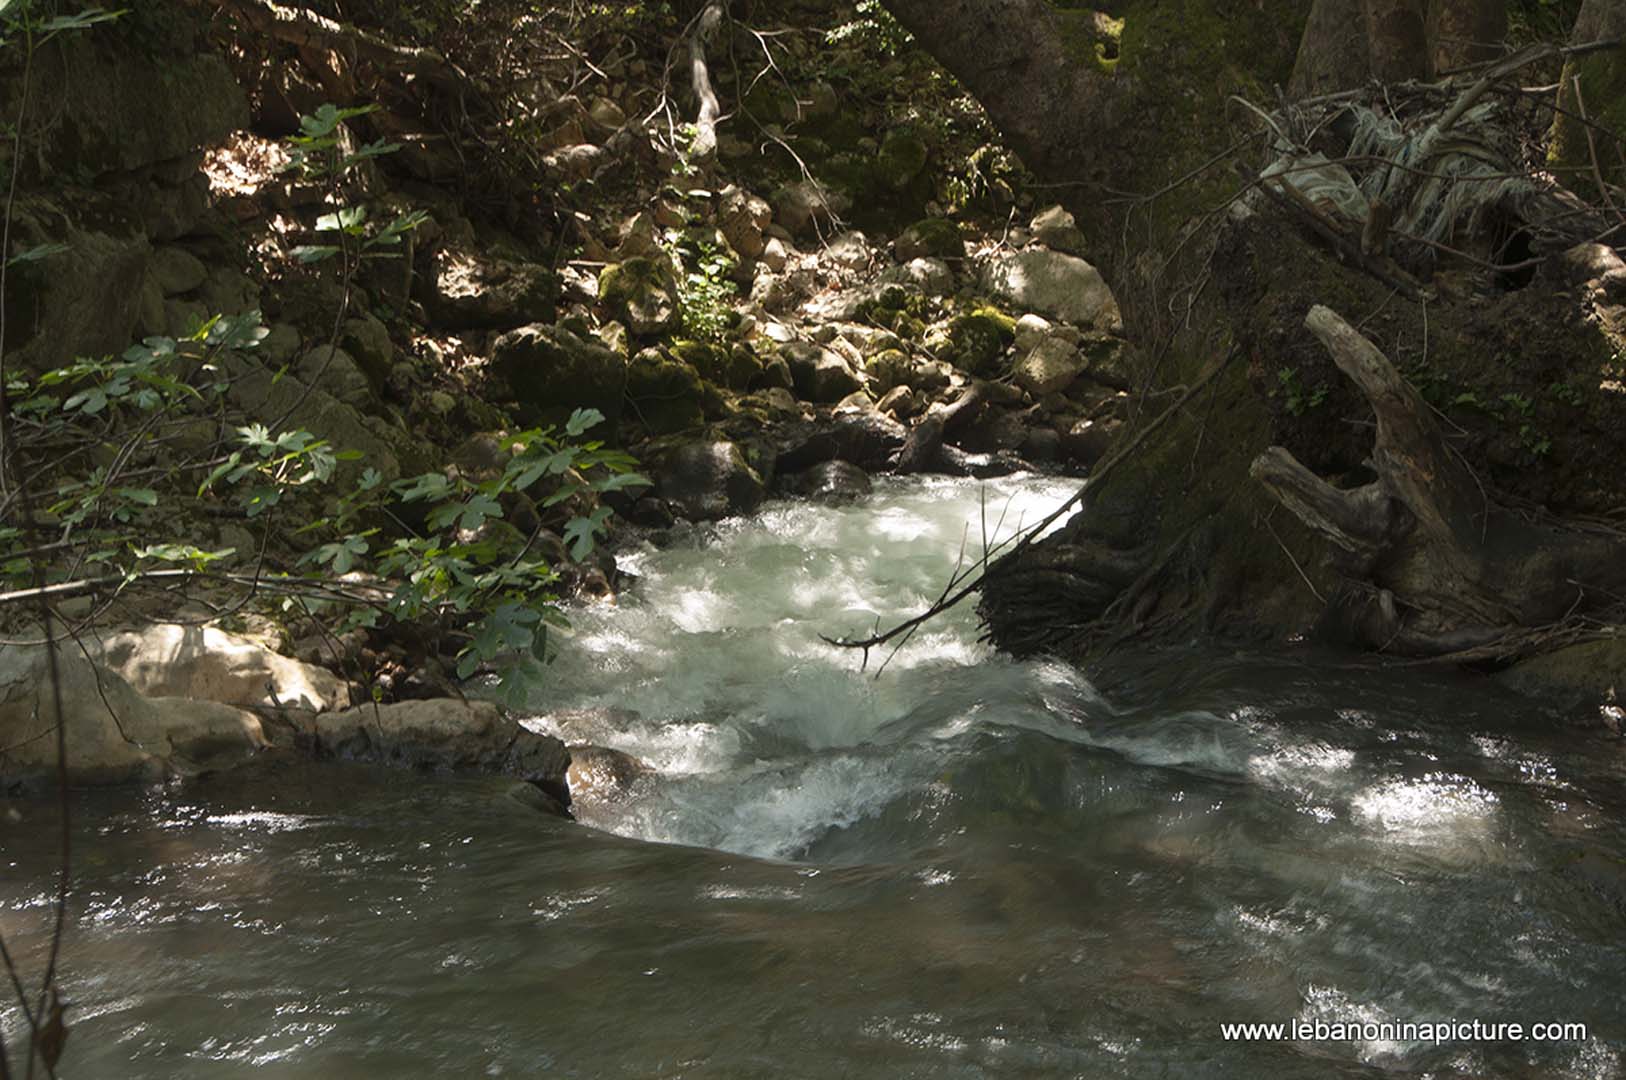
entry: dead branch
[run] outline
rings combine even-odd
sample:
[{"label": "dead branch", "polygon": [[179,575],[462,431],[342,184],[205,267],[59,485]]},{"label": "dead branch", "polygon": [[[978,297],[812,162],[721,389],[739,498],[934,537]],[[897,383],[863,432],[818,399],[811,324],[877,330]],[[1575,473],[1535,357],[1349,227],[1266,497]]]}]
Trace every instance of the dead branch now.
[{"label": "dead branch", "polygon": [[715,154],[717,145],[716,126],[721,111],[719,101],[711,82],[706,55],[707,46],[722,23],[726,12],[723,0],[714,0],[701,11],[689,40],[689,48],[692,88],[698,102],[695,137],[690,148],[691,161],[709,161]]},{"label": "dead branch", "polygon": [[209,5],[237,16],[255,30],[297,47],[329,49],[394,68],[403,69],[442,88],[458,91],[472,88],[472,80],[454,64],[432,49],[398,45],[353,26],[336,21],[306,9],[265,0],[186,0],[194,6]]}]

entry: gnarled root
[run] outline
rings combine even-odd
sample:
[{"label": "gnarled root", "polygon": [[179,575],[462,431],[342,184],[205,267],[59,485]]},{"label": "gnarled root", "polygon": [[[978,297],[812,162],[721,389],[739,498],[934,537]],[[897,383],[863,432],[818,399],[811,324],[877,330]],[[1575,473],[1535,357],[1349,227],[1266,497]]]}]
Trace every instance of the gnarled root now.
[{"label": "gnarled root", "polygon": [[1620,536],[1556,523],[1534,523],[1502,510],[1488,498],[1466,463],[1449,447],[1428,405],[1372,343],[1330,309],[1317,305],[1304,322],[1328,350],[1337,367],[1357,385],[1374,410],[1378,426],[1370,462],[1377,479],[1361,487],[1344,491],[1315,476],[1282,447],[1271,447],[1255,459],[1249,472],[1290,512],[1334,546],[1332,563],[1350,584],[1329,610],[1359,640],[1371,647],[1403,655],[1431,657],[1466,653],[1492,657],[1501,641],[1516,655],[1530,643],[1530,630],[1603,605],[1617,594],[1626,571]]}]

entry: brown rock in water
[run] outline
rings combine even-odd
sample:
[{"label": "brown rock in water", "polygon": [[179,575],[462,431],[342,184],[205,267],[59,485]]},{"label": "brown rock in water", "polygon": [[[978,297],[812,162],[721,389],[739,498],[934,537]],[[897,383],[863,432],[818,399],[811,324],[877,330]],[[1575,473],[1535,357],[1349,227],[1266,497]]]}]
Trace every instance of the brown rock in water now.
[{"label": "brown rock in water", "polygon": [[617,801],[626,797],[636,780],[652,771],[642,762],[628,754],[609,748],[587,745],[574,745],[569,748],[571,760],[567,775],[568,786],[573,802],[602,803]]}]

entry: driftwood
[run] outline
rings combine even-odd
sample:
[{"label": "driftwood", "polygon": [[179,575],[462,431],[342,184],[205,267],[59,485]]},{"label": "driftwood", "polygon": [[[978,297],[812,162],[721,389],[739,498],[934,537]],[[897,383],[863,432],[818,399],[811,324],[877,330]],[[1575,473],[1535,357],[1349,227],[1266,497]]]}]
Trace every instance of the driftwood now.
[{"label": "driftwood", "polygon": [[1555,523],[1535,523],[1504,511],[1489,499],[1470,469],[1449,446],[1428,405],[1376,347],[1329,308],[1315,306],[1304,322],[1370,403],[1378,424],[1369,464],[1377,479],[1353,490],[1339,489],[1316,476],[1282,447],[1271,447],[1254,460],[1250,472],[1282,505],[1334,547],[1328,562],[1348,584],[1337,612],[1366,645],[1403,655],[1423,657],[1457,654],[1467,650],[1495,652],[1496,643],[1528,640],[1531,629],[1555,623],[1617,594],[1624,576],[1621,538]]},{"label": "driftwood", "polygon": [[985,401],[985,394],[981,384],[973,383],[954,402],[923,417],[913,428],[899,451],[893,471],[900,474],[936,471],[939,466],[944,446],[945,436],[977,413]]}]

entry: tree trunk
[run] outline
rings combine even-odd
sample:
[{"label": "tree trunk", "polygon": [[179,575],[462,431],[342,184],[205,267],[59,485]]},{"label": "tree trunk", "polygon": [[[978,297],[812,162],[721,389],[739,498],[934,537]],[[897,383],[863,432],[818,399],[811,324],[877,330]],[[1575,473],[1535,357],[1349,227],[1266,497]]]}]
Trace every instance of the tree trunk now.
[{"label": "tree trunk", "polygon": [[1559,109],[1549,138],[1549,162],[1574,171],[1565,178],[1576,190],[1598,196],[1598,178],[1609,184],[1626,184],[1626,0],[1585,0],[1571,35],[1573,46],[1613,40],[1623,42],[1610,49],[1571,57],[1564,66],[1558,99]]},{"label": "tree trunk", "polygon": [[[1482,442],[1500,447],[1501,480],[1517,485],[1535,471],[1528,459],[1564,443],[1576,421],[1546,400],[1552,385],[1597,384],[1598,324],[1575,316],[1580,296],[1601,295],[1602,276],[1581,290],[1552,279],[1487,308],[1456,304],[1369,272],[1355,234],[1317,237],[1269,206],[1217,215],[1239,186],[1230,162],[1260,160],[1268,130],[1234,98],[1266,103],[1290,78],[1300,93],[1339,91],[1375,78],[1425,78],[1470,35],[1496,34],[1483,0],[1313,0],[1146,0],[1127,9],[1116,73],[1107,73],[1089,50],[1069,46],[1067,13],[1041,0],[884,0],[897,19],[980,100],[1018,154],[1081,223],[1140,355],[1136,392],[1124,400],[1132,440],[1159,415],[1155,430],[1081,495],[1078,511],[1061,529],[990,566],[979,607],[994,645],[1017,654],[1053,653],[1077,660],[1126,636],[1265,635],[1275,639],[1319,630],[1338,640],[1425,656],[1503,648],[1511,636],[1576,611],[1595,614],[1626,585],[1618,539],[1494,510],[1488,492],[1395,368],[1446,371],[1457,396],[1524,412],[1487,426]],[[1626,401],[1602,393],[1586,400],[1588,434],[1566,445],[1570,462],[1544,471],[1567,476],[1589,455],[1626,456]],[[1382,352],[1328,312],[1305,325],[1306,311],[1333,303],[1369,336],[1382,326]],[[1594,507],[1626,493],[1626,480],[1587,489]],[[1329,371],[1328,347],[1363,395]],[[1477,271],[1488,288],[1522,285]],[[1587,0],[1618,13],[1626,0]],[[1535,227],[1509,210],[1509,229]],[[1324,414],[1302,415],[1325,398]]]}]

